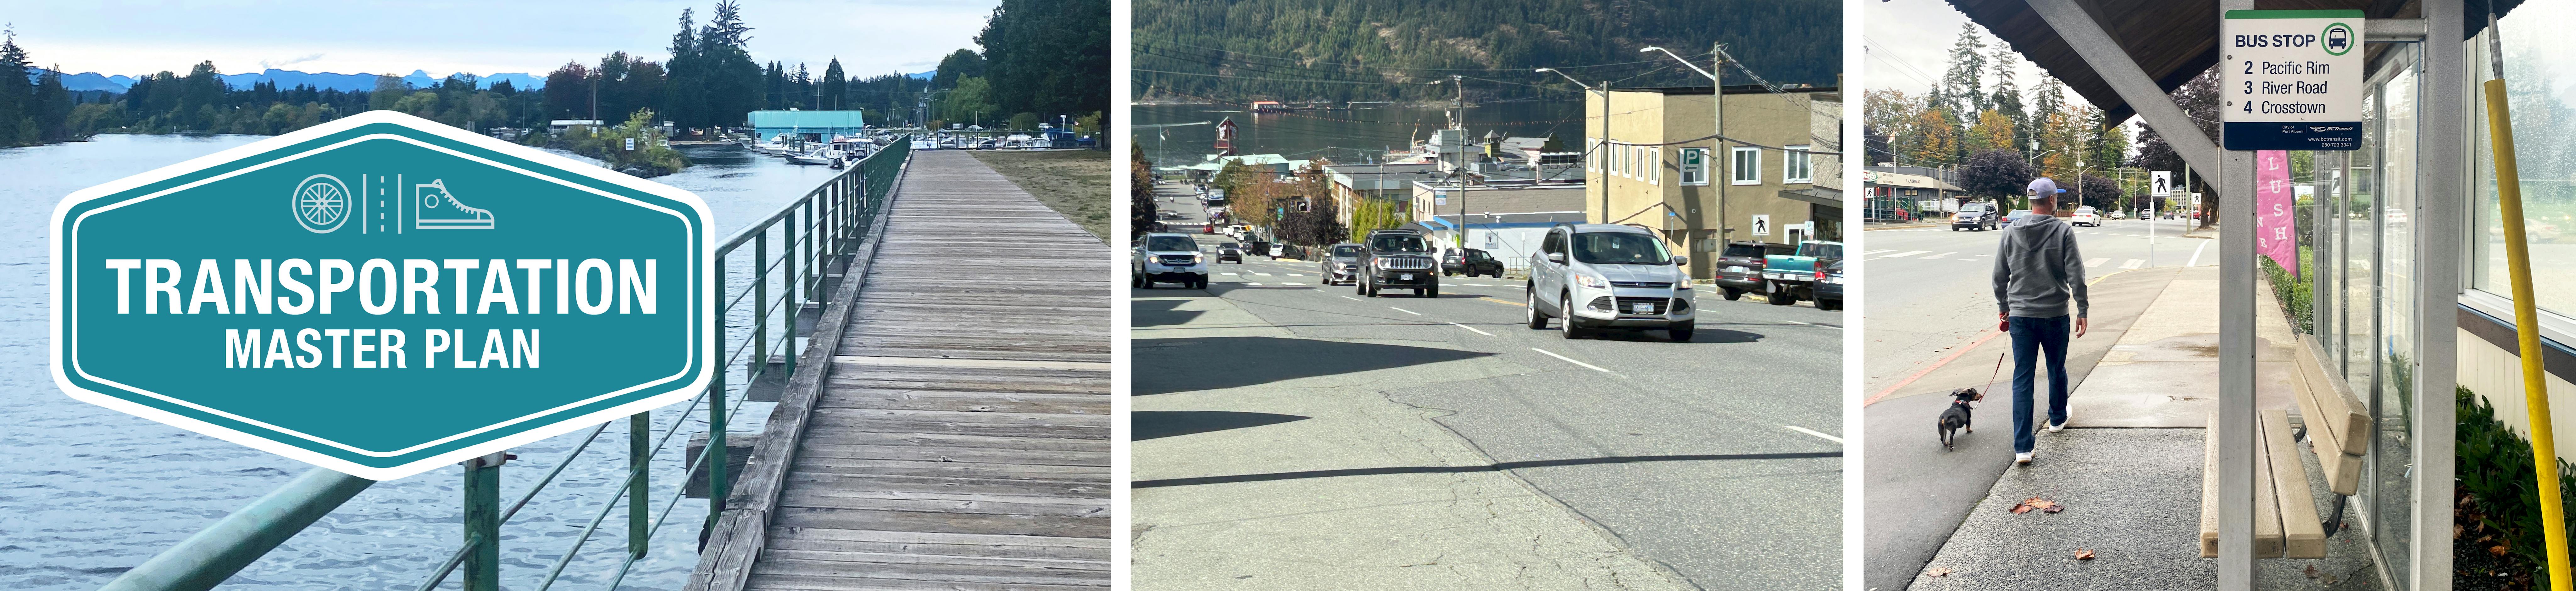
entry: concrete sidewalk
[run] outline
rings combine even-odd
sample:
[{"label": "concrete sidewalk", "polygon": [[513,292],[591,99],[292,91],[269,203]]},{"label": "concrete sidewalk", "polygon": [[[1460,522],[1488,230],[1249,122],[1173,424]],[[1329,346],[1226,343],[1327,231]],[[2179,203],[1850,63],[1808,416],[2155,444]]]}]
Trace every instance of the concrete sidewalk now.
[{"label": "concrete sidewalk", "polygon": [[[1872,570],[1871,588],[1958,589],[2052,587],[2095,589],[2207,588],[2215,584],[2214,561],[2198,556],[2198,531],[2205,415],[2215,409],[2218,375],[2217,267],[2176,268],[2163,286],[2079,379],[2069,401],[2071,430],[2039,434],[2038,459],[2028,466],[2003,470],[1927,563],[1902,581]],[[2376,583],[2367,549],[2354,528],[2329,538],[2328,558],[2320,560],[2259,559],[2257,575],[2266,589],[2369,588]],[[2295,337],[2266,285],[2257,284],[2257,408],[2294,408],[2288,382]],[[2320,508],[2335,506],[2312,453],[2301,454]],[[2011,507],[2034,496],[2067,506],[2065,512],[2012,514]],[[2008,416],[1982,443],[2003,463],[2009,447]],[[2079,548],[2094,552],[2090,560],[2074,559]]]}]

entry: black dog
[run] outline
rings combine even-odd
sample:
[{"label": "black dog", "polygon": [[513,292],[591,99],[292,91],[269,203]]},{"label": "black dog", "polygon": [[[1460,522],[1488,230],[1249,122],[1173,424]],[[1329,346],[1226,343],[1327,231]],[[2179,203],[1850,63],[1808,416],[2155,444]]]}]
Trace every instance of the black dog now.
[{"label": "black dog", "polygon": [[1973,434],[1971,413],[1973,409],[1970,403],[1982,400],[1982,393],[1974,388],[1960,388],[1951,393],[1954,398],[1953,403],[1939,415],[1936,426],[1940,439],[1946,450],[1954,450],[1953,433],[1963,429]]}]

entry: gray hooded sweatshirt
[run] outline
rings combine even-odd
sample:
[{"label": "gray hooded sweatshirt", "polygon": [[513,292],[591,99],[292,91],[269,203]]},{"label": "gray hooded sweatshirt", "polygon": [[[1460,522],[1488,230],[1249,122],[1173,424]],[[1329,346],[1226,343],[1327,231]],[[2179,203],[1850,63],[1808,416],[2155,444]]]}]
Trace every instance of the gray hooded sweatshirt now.
[{"label": "gray hooded sweatshirt", "polygon": [[2083,260],[2070,225],[2053,216],[2033,213],[2019,219],[2002,233],[1992,276],[1994,295],[2001,312],[2010,316],[2043,318],[2068,315],[2070,296],[2073,303],[2072,314],[2083,319],[2089,310]]}]

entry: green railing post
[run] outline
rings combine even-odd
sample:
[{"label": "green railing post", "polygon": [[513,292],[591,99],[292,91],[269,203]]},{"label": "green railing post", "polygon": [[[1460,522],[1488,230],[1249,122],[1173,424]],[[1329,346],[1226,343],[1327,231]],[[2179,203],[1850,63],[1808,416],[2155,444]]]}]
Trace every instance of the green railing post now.
[{"label": "green railing post", "polygon": [[464,461],[463,491],[464,495],[463,540],[481,540],[467,556],[462,566],[464,591],[498,591],[499,565],[498,547],[500,518],[499,485],[499,469],[510,455],[506,453],[497,453]]},{"label": "green railing post", "polygon": [[753,261],[755,279],[752,301],[755,318],[753,345],[754,360],[752,366],[759,370],[748,370],[753,374],[746,377],[755,384],[759,377],[758,373],[765,372],[768,359],[768,322],[767,281],[769,264],[766,255],[768,249],[767,238],[768,233],[765,227],[756,234],[753,241],[755,253]]},{"label": "green railing post", "polygon": [[[712,528],[720,517],[724,506],[723,481],[724,467],[727,461],[724,432],[724,417],[722,412],[711,412],[708,456],[711,470],[709,506],[703,527]],[[714,358],[720,362],[727,358],[726,348],[728,319],[721,309],[714,317]],[[709,393],[713,409],[723,409],[723,393],[727,388],[729,367],[720,367],[712,377]],[[726,257],[717,257],[714,272],[714,281],[721,293],[726,281]]]},{"label": "green railing post", "polygon": [[315,467],[123,574],[102,587],[101,591],[198,591],[212,588],[376,482],[322,468]]},{"label": "green railing post", "polygon": [[628,544],[630,556],[640,559],[647,553],[650,535],[650,509],[648,500],[651,415],[650,410],[630,416],[630,468],[636,476],[628,485]]},{"label": "green railing post", "polygon": [[782,296],[781,308],[786,314],[783,324],[785,333],[782,344],[785,374],[778,378],[783,382],[793,376],[799,351],[796,342],[802,311],[802,291],[798,283],[798,267],[799,237],[796,231],[797,209],[792,203],[786,210],[782,221],[784,230],[782,263],[784,274],[782,286],[786,291]]}]

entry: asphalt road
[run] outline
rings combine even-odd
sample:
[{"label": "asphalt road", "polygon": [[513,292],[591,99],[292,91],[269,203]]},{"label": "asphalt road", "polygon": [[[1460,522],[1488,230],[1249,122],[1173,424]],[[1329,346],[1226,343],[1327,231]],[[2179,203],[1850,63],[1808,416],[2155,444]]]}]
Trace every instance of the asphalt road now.
[{"label": "asphalt road", "polygon": [[[1924,371],[1995,325],[1995,308],[1990,279],[2000,231],[1953,231],[1943,227],[1867,231],[1863,241],[1864,289],[1871,289],[1866,303],[1870,329],[1865,333],[1863,400],[1875,399],[1895,384]],[[2213,265],[2217,262],[2214,240],[2181,237],[2184,221],[2155,220],[2153,243],[2149,237],[2150,223],[2142,220],[2106,220],[2101,227],[2075,227],[2088,278],[2124,270],[2162,266]]]},{"label": "asphalt road", "polygon": [[1577,341],[1524,326],[1520,282],[1489,278],[1443,278],[1441,298],[1361,297],[1350,286],[1321,286],[1314,263],[1253,258],[1244,264],[1219,264],[1208,290],[1133,289],[1135,580],[1138,589],[1443,588],[1643,588],[1758,589],[1834,587],[1841,579],[1841,313],[1703,296],[1699,329],[1691,342],[1671,342],[1662,332],[1612,333]]}]

